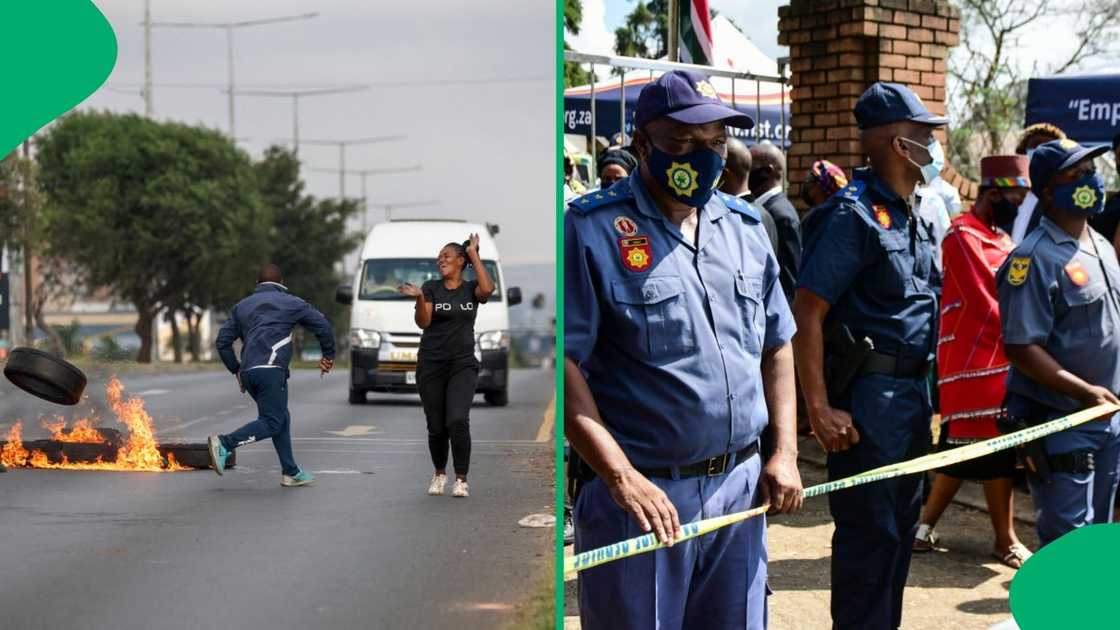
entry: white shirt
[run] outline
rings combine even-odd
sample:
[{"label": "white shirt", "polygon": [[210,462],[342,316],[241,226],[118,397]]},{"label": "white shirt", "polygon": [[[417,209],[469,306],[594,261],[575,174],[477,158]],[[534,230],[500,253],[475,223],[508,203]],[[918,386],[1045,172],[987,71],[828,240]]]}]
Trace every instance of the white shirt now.
[{"label": "white shirt", "polygon": [[782,191],[782,187],[780,185],[771,189],[760,195],[755,198],[753,203],[761,206],[767,201],[774,196]]},{"label": "white shirt", "polygon": [[943,201],[949,217],[954,218],[962,212],[962,202],[958,190],[953,186],[939,176],[933,180],[927,188],[930,191],[937,194]]},{"label": "white shirt", "polygon": [[951,222],[943,197],[928,188],[918,189],[919,202],[916,214],[930,229],[934,252],[933,261],[938,271],[942,272],[941,244]]},{"label": "white shirt", "polygon": [[1036,207],[1038,199],[1032,192],[1028,192],[1018,209],[1016,217],[1013,224],[1011,236],[1013,242],[1017,245],[1026,237],[1028,225]]}]

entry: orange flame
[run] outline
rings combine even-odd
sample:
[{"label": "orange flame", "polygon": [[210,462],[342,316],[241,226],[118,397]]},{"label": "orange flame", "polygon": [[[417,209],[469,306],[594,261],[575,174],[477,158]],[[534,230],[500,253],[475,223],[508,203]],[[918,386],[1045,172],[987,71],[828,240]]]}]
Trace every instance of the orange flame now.
[{"label": "orange flame", "polygon": [[[155,437],[151,417],[144,408],[143,399],[133,396],[125,399],[122,383],[114,376],[105,387],[109,404],[120,423],[128,429],[128,440],[117,452],[115,461],[71,462],[64,456],[62,462],[52,462],[44,452],[37,450],[29,452],[23,445],[21,437],[22,423],[16,422],[9,431],[5,443],[0,451],[0,462],[9,467],[24,467],[77,470],[139,471],[161,472],[190,470],[175,461],[169,453],[166,464],[158,450],[159,444]],[[61,419],[53,423],[44,422],[43,426],[51,431],[53,439],[65,442],[106,443],[104,437],[97,432],[92,419],[79,419],[69,431],[65,431],[65,421]]]},{"label": "orange flame", "polygon": [[23,447],[21,437],[21,422],[16,422],[9,430],[5,443],[0,451],[0,463],[6,466],[11,467],[23,466],[27,463],[29,456],[29,452]]},{"label": "orange flame", "polygon": [[55,422],[43,421],[41,425],[52,433],[52,439],[62,442],[85,443],[106,443],[105,439],[93,425],[97,418],[86,418],[78,419],[73,426],[67,432],[65,419],[58,417]]}]

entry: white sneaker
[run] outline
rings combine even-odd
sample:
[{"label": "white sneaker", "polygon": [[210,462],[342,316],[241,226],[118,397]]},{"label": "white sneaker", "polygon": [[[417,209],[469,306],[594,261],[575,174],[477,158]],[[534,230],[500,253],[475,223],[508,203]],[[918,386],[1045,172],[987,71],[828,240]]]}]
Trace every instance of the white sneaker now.
[{"label": "white sneaker", "polygon": [[467,481],[460,479],[456,479],[453,486],[452,495],[454,497],[469,497],[469,487]]},{"label": "white sneaker", "polygon": [[433,476],[427,492],[430,495],[442,495],[444,491],[447,479],[445,474],[434,474]]}]

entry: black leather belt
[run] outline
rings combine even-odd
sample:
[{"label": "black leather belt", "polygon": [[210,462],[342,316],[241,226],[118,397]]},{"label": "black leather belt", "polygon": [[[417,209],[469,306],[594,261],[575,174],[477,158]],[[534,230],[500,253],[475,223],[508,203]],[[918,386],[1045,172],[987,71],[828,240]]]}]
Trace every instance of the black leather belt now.
[{"label": "black leather belt", "polygon": [[929,360],[902,357],[880,353],[872,350],[868,354],[860,368],[860,374],[879,374],[891,376],[898,378],[925,378],[928,374],[931,364]]},{"label": "black leather belt", "polygon": [[[725,453],[699,462],[677,467],[680,478],[703,476],[713,477],[722,475],[733,466],[729,466],[733,457],[735,463],[739,463],[758,453],[759,447],[758,442],[754,441],[749,445],[734,453]],[[645,468],[639,467],[635,469],[646,477],[673,478],[672,467],[657,467]]]}]

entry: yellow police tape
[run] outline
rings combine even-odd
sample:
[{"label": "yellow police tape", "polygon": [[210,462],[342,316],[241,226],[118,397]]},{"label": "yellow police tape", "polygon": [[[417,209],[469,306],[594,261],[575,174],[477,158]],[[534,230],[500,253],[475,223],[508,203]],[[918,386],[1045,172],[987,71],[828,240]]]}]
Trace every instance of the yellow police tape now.
[{"label": "yellow police tape", "polygon": [[[1008,434],[867,471],[857,475],[824,483],[804,489],[803,494],[805,498],[820,496],[834,491],[934,469],[976,458],[1010,448],[1084,423],[1109,413],[1120,411],[1120,406],[1105,403],[1038,425]],[[573,579],[577,572],[621,559],[656,550],[665,546],[650,533],[564,558],[565,579]],[[675,537],[675,543],[700,536],[724,527],[765,513],[769,507],[765,505],[751,510],[705,519],[682,525],[683,535]]]}]

